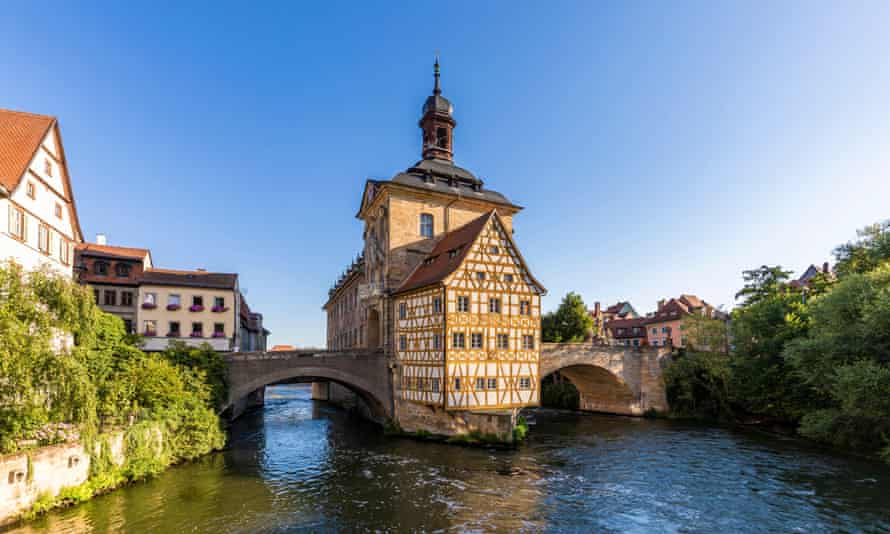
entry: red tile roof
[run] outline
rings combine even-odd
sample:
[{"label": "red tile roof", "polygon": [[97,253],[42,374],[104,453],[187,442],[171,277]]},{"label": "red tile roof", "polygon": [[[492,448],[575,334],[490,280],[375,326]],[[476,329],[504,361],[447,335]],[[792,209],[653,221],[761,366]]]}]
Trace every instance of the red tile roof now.
[{"label": "red tile roof", "polygon": [[141,260],[150,255],[150,251],[147,249],[96,244],[90,243],[79,243],[76,248],[82,254],[118,257]]},{"label": "red tile roof", "polygon": [[16,188],[38,150],[49,129],[56,122],[53,117],[0,109],[0,184],[10,192]]},{"label": "red tile roof", "polygon": [[224,289],[235,289],[237,282],[237,274],[225,273],[216,273],[204,271],[187,271],[153,268],[144,270],[140,283],[146,284],[209,288]]},{"label": "red tile roof", "polygon": [[489,219],[496,213],[492,211],[444,235],[431,252],[414,270],[395,293],[399,293],[441,282],[461,265],[473,243],[484,228]]}]

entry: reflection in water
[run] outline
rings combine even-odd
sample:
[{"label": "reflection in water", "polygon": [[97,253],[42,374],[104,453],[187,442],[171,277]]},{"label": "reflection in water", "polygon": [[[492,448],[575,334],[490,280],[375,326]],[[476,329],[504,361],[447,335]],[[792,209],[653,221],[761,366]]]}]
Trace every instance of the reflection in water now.
[{"label": "reflection in water", "polygon": [[890,532],[890,469],[878,464],[827,454],[796,441],[672,422],[542,411],[534,413],[530,441],[514,452],[466,448],[383,437],[379,429],[327,405],[311,401],[305,386],[281,386],[267,389],[266,407],[235,422],[228,450],[170,470],[155,479],[114,492],[77,507],[54,513],[16,532],[264,532],[370,530],[383,531],[426,530],[477,531],[687,532],[840,531]]}]

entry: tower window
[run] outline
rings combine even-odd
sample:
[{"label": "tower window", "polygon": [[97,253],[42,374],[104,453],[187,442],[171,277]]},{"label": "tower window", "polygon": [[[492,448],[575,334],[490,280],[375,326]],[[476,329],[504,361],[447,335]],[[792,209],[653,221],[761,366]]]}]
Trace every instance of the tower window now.
[{"label": "tower window", "polygon": [[448,136],[447,129],[443,127],[438,127],[436,130],[436,146],[444,149],[448,149]]},{"label": "tower window", "polygon": [[433,237],[433,215],[426,213],[422,213],[420,216],[420,232],[421,236],[429,238]]}]

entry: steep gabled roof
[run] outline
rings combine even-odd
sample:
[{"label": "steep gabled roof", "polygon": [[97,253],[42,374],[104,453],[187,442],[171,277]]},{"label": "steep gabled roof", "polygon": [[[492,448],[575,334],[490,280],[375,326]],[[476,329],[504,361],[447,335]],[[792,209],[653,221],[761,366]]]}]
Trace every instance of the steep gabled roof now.
[{"label": "steep gabled roof", "polygon": [[490,218],[494,216],[496,212],[492,211],[444,235],[429,254],[414,270],[395,293],[399,293],[441,282],[461,265],[468,253],[473,243],[485,227]]},{"label": "steep gabled roof", "polygon": [[[11,194],[18,186],[48,133],[59,124],[54,117],[10,110],[0,109],[0,189],[4,189]],[[75,241],[82,241],[83,237],[67,167],[67,162],[61,136],[57,129],[56,134],[64,191],[59,193],[68,203]]]},{"label": "steep gabled roof", "polygon": [[0,184],[11,193],[17,187],[51,127],[57,121],[53,117],[0,109]]},{"label": "steep gabled roof", "polygon": [[[492,210],[459,228],[445,234],[423,261],[416,267],[395,293],[400,293],[443,282],[462,264],[473,245],[490,220],[495,219],[502,229],[504,227],[496,210]],[[546,288],[533,277],[509,232],[503,232],[516,254],[518,261],[532,283],[542,295],[546,293]]]}]

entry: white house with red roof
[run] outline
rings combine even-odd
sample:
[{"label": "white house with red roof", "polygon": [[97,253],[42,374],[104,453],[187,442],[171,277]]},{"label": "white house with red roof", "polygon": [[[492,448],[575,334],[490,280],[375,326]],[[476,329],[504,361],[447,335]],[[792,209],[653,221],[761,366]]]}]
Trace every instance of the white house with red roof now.
[{"label": "white house with red roof", "polygon": [[57,119],[53,117],[0,109],[0,261],[12,260],[29,270],[35,270],[44,265],[68,276],[72,276],[75,245],[83,240],[75,205],[73,192]]}]

